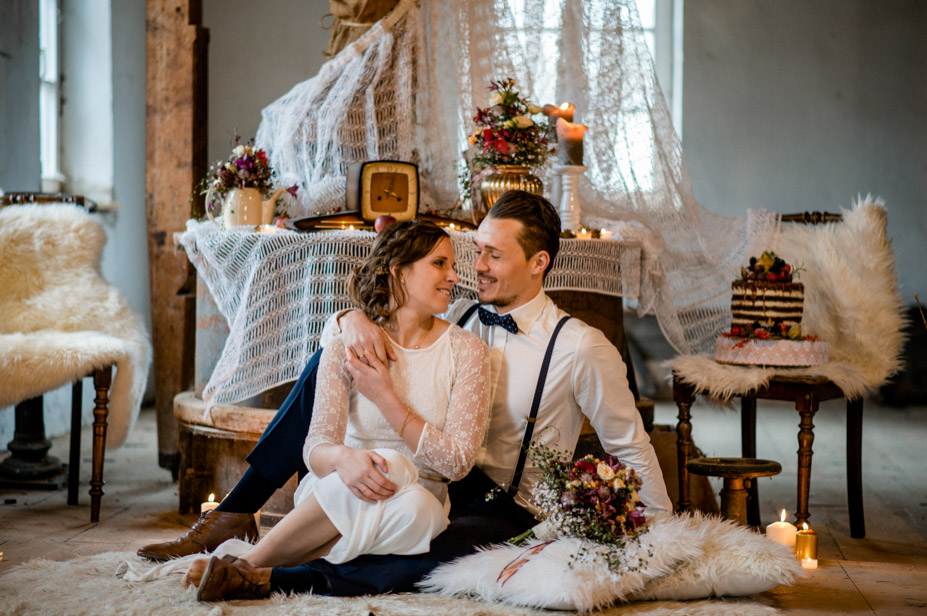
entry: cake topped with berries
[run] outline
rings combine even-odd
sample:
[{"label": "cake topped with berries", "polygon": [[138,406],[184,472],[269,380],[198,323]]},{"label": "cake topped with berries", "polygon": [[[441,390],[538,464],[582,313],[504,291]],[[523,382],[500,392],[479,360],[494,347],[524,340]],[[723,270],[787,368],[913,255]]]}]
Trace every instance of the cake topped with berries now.
[{"label": "cake topped with berries", "polygon": [[760,257],[750,257],[749,267],[741,267],[741,278],[732,283],[732,322],[730,331],[724,333],[716,340],[715,360],[725,363],[785,366],[807,366],[825,363],[828,359],[827,343],[818,341],[815,337],[802,335],[801,325],[804,297],[804,285],[792,279],[798,275],[798,270],[771,251],[764,251]]},{"label": "cake topped with berries", "polygon": [[741,267],[741,279],[732,282],[732,328],[746,329],[757,323],[761,326],[769,324],[784,325],[787,330],[800,325],[803,311],[804,287],[802,283],[793,281],[793,267],[774,253],[766,251],[759,258],[751,256],[749,267]]}]

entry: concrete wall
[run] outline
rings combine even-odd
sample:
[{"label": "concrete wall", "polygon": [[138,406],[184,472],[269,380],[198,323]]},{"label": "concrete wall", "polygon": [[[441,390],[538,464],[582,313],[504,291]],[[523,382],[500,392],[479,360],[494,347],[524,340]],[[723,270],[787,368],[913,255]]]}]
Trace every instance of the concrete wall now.
[{"label": "concrete wall", "polygon": [[39,54],[38,3],[30,0],[11,0],[4,3],[0,16],[0,188],[8,192],[17,191],[37,191],[41,185],[39,126]]},{"label": "concrete wall", "polygon": [[927,3],[917,0],[685,0],[684,69],[684,146],[697,200],[712,211],[738,216],[750,207],[789,212],[848,208],[858,193],[883,196],[888,212],[888,231],[895,250],[904,302],[913,304],[913,292],[927,296],[927,129]]},{"label": "concrete wall", "polygon": [[295,85],[315,75],[326,59],[322,53],[327,50],[329,32],[320,28],[319,23],[323,16],[330,12],[328,0],[277,0],[261,3],[245,0],[203,0],[203,23],[209,30],[209,162],[224,159],[230,154],[230,143],[236,131],[246,141],[254,137],[261,118],[261,109],[287,92]]}]

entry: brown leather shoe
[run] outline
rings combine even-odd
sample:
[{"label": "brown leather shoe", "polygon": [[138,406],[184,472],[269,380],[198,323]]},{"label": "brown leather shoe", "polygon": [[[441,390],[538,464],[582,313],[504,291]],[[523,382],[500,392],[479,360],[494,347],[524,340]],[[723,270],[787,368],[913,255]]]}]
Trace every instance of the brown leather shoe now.
[{"label": "brown leather shoe", "polygon": [[229,555],[220,558],[214,556],[210,559],[197,589],[196,596],[197,600],[205,602],[235,599],[259,599],[270,595],[270,569],[257,569],[245,560]]},{"label": "brown leather shoe", "polygon": [[232,513],[212,510],[203,513],[191,529],[176,540],[144,546],[137,551],[138,556],[157,561],[163,561],[192,554],[215,550],[221,543],[232,538],[237,538],[255,543],[259,533],[253,514],[247,513]]}]

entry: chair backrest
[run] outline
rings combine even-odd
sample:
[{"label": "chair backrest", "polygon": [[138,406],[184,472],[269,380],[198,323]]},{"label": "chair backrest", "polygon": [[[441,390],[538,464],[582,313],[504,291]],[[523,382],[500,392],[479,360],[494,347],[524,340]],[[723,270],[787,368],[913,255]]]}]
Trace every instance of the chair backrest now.
[{"label": "chair backrest", "polygon": [[100,223],[83,209],[72,205],[17,205],[0,208],[0,290],[0,333],[25,333],[48,329],[76,331],[90,327],[105,332],[106,315],[94,313],[103,311],[110,289],[100,275],[100,262],[106,235]]},{"label": "chair backrest", "polygon": [[832,218],[809,221],[824,223],[811,225],[791,223],[785,216],[776,250],[777,254],[801,270],[799,280],[806,286],[802,328],[804,333],[818,336],[829,343],[830,361],[844,364],[858,373],[864,387],[870,389],[877,387],[902,366],[901,357],[905,320],[901,298],[897,290],[894,255],[886,231],[886,212],[882,203],[867,199],[842,213],[842,220]]}]

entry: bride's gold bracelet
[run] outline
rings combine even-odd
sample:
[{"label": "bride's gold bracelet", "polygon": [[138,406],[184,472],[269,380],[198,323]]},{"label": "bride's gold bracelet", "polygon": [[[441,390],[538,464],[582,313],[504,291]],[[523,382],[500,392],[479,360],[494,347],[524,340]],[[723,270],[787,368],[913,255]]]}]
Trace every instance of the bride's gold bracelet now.
[{"label": "bride's gold bracelet", "polygon": [[411,410],[407,408],[407,411],[403,422],[399,431],[400,438],[402,438],[405,429],[409,423],[414,417],[414,415]]}]

